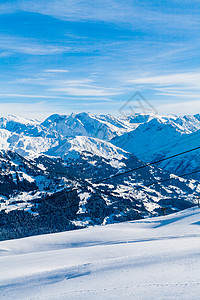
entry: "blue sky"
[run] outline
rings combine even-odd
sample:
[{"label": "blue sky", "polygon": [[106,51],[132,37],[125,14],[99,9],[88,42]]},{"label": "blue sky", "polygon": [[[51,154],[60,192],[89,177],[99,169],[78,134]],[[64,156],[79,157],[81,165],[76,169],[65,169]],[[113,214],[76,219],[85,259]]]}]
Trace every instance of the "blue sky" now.
[{"label": "blue sky", "polygon": [[200,0],[171,1],[103,0],[98,1],[62,0],[20,0],[18,1],[1,1],[0,10],[0,115],[14,114],[42,119],[53,113],[59,113],[66,114],[84,111],[95,113],[109,113],[118,114],[121,107],[137,90],[156,108],[159,113],[178,113],[183,114],[200,112],[200,17]]}]

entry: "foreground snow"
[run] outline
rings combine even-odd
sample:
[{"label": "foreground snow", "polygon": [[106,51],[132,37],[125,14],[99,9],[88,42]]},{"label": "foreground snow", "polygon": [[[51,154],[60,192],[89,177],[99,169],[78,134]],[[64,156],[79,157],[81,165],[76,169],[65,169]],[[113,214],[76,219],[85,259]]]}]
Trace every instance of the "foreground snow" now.
[{"label": "foreground snow", "polygon": [[111,225],[49,235],[39,236],[16,240],[0,242],[0,271],[1,299],[113,299],[198,299],[200,294],[200,208],[194,208],[168,216]]}]

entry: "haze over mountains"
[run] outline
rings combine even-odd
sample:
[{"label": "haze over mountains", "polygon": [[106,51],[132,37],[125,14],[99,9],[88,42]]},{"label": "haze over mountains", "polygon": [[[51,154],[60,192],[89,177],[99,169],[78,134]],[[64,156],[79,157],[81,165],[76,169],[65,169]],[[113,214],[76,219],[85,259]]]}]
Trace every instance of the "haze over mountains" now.
[{"label": "haze over mountains", "polygon": [[[163,206],[168,214],[169,213],[190,207],[196,202],[196,195],[200,189],[200,177],[198,173],[185,178],[175,178],[173,174],[180,175],[197,170],[200,157],[200,151],[197,150],[160,163],[131,172],[97,184],[94,183],[117,173],[140,167],[146,162],[151,162],[200,146],[200,115],[190,116],[160,116],[136,114],[125,118],[108,115],[93,115],[89,113],[67,115],[52,115],[43,122],[12,116],[0,119],[0,155],[1,175],[0,186],[1,212],[4,218],[19,218],[19,214],[25,214],[30,222],[35,222],[35,233],[46,233],[50,231],[54,232],[97,224],[105,224],[163,214]],[[49,220],[40,219],[43,215],[52,213],[49,207],[53,209],[53,224],[49,224]],[[61,228],[57,226],[59,220],[58,211],[66,217]],[[4,223],[5,235],[0,238],[4,239],[8,237],[13,228],[8,229]],[[36,232],[38,219],[42,224],[43,231]],[[32,235],[27,230],[18,236]],[[76,193],[67,193],[76,187]],[[161,184],[157,184],[157,180],[166,181]],[[23,228],[28,225],[20,224]],[[70,206],[74,207],[72,213]]]}]

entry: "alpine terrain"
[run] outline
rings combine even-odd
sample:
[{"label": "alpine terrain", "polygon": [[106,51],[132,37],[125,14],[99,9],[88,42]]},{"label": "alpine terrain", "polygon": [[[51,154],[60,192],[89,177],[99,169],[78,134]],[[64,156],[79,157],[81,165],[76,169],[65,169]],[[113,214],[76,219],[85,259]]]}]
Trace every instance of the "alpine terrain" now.
[{"label": "alpine terrain", "polygon": [[11,116],[0,118],[0,236],[1,240],[82,228],[97,225],[103,225],[174,213],[194,206],[198,201],[197,196],[200,190],[200,174],[197,169],[200,156],[200,116],[165,116],[136,114],[125,118],[108,115],[93,115],[89,113],[80,113],[68,115],[53,115],[42,122]]}]

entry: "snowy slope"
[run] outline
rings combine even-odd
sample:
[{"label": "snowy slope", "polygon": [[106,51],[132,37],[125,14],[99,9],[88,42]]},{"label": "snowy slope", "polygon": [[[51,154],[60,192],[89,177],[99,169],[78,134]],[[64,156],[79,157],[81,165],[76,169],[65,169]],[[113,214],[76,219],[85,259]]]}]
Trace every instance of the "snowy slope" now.
[{"label": "snowy slope", "polygon": [[6,129],[10,131],[22,130],[27,126],[35,126],[40,124],[40,122],[36,120],[29,119],[20,117],[18,116],[10,115],[7,117],[1,117],[0,120],[0,128],[2,128]]},{"label": "snowy slope", "polygon": [[66,299],[144,299],[198,299],[200,292],[200,256],[199,245],[200,233],[199,229],[200,212],[199,208],[193,208],[165,217],[153,218],[144,220],[92,228],[63,233],[53,234],[9,241],[0,242],[0,261],[1,267],[0,284],[2,288],[1,293],[1,300],[18,299],[22,300],[35,299]]},{"label": "snowy slope", "polygon": [[[180,117],[174,120],[170,118],[157,116],[147,122],[140,124],[136,129],[122,135],[111,140],[112,143],[117,146],[140,157],[141,153],[146,152],[149,157],[148,152],[152,153],[158,151],[160,147],[166,146],[170,143],[178,141],[181,139],[189,138],[189,136],[200,130],[200,122],[193,116]],[[155,151],[150,151],[153,149]]]},{"label": "snowy slope", "polygon": [[[174,120],[161,117],[157,117],[144,124],[141,124],[134,130],[112,139],[111,143],[127,151],[132,153],[145,162],[151,162],[177,154],[200,146],[200,123],[196,116],[187,116],[183,117],[180,117]],[[166,161],[158,165],[158,166],[178,175],[194,171],[198,167],[200,156],[200,150],[198,150],[185,155],[179,156],[169,161]],[[193,178],[200,180],[200,174],[195,175],[194,173]]]},{"label": "snowy slope", "polygon": [[0,150],[10,150],[15,151],[20,154],[24,156],[34,157],[39,155],[44,152],[48,151],[51,147],[57,145],[60,138],[59,134],[51,130],[51,131],[41,125],[39,121],[31,120],[18,117],[14,116],[9,116],[4,118],[0,118]]},{"label": "snowy slope", "polygon": [[156,152],[161,145],[167,144],[173,140],[177,140],[181,138],[182,133],[176,125],[177,124],[162,122],[164,121],[155,118],[150,121],[139,126],[133,131],[126,133],[119,137],[112,139],[111,142],[115,145],[129,152],[133,153],[138,156],[145,151],[148,156],[148,152],[153,148]]},{"label": "snowy slope", "polygon": [[12,134],[11,133],[11,132],[5,129],[0,129],[0,149],[4,149],[5,150],[9,149],[9,145],[10,147],[8,140]]},{"label": "snowy slope", "polygon": [[[171,160],[165,161],[159,164],[159,167],[163,168],[168,171],[175,174],[179,175],[187,173],[192,172],[197,169],[199,169],[200,155],[200,149],[196,150],[177,157]],[[191,134],[187,137],[184,136],[178,143],[174,143],[162,149],[158,149],[157,152],[152,155],[149,160],[151,161],[155,161],[158,159],[169,157],[181,152],[188,151],[191,149],[196,149],[194,148],[200,147],[200,130],[199,130],[193,134]],[[192,178],[197,179],[195,180],[200,180],[200,173],[192,174]]]},{"label": "snowy slope", "polygon": [[94,155],[111,160],[123,160],[121,159],[126,158],[131,155],[130,154],[108,142],[95,138],[84,136],[77,136],[74,138],[70,138],[62,140],[60,142],[57,147],[53,147],[48,151],[45,154],[52,156],[58,156],[66,159],[73,158],[78,158],[80,154],[84,153],[90,155],[90,156]]}]

